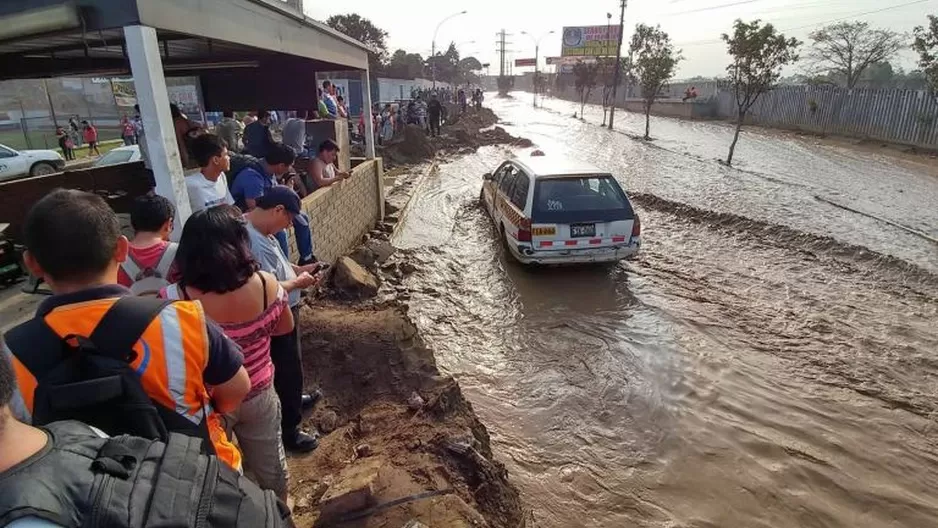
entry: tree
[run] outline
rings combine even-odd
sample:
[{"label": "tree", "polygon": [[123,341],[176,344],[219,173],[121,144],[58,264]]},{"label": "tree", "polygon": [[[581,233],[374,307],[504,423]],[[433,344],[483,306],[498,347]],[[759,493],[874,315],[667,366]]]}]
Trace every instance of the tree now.
[{"label": "tree", "polygon": [[404,50],[398,49],[391,57],[385,69],[385,73],[392,78],[412,79],[424,76],[424,70],[425,68],[423,56],[413,53],[408,53]]},{"label": "tree", "polygon": [[870,28],[868,22],[857,22],[841,22],[827,26],[811,33],[810,38],[814,41],[809,57],[816,67],[830,70],[843,76],[845,87],[853,89],[866,69],[876,63],[890,61],[905,45],[903,36],[890,30]]},{"label": "tree", "polygon": [[[598,71],[598,82],[603,84],[602,104],[604,113],[603,126],[605,126],[606,116],[608,109],[614,102],[610,101],[615,81],[615,67],[616,63],[615,58],[609,57],[597,57]],[[630,75],[631,67],[629,58],[620,58],[620,74],[617,85],[621,86]]]},{"label": "tree", "polygon": [[633,71],[638,80],[642,95],[646,117],[645,140],[650,140],[650,110],[662,87],[673,77],[677,64],[682,58],[679,50],[675,50],[667,33],[661,30],[660,26],[652,27],[641,23],[636,26],[630,45],[630,56],[634,57]]},{"label": "tree", "polygon": [[927,28],[919,26],[914,29],[914,37],[913,48],[919,55],[919,66],[924,77],[927,87],[934,98],[938,99],[938,18],[934,15],[928,15],[928,19],[929,23]]},{"label": "tree", "polygon": [[763,25],[759,19],[747,23],[737,18],[734,24],[733,35],[723,34],[722,38],[727,44],[732,61],[727,70],[729,77],[727,81],[734,91],[738,114],[734,137],[725,164],[731,165],[735,149],[746,114],[757,101],[761,95],[771,90],[779,80],[782,67],[798,60],[797,49],[801,43],[795,38],[787,38],[776,30],[772,24]]},{"label": "tree", "polygon": [[427,61],[427,65],[428,71],[432,71],[435,67],[435,79],[451,83],[458,82],[458,78],[460,57],[457,49],[454,43],[451,43],[446,52],[442,54],[437,52],[436,56],[430,57]]},{"label": "tree", "polygon": [[373,76],[382,71],[386,61],[388,52],[386,42],[387,32],[377,27],[368,19],[353,13],[352,14],[331,16],[326,21],[326,25],[369,46],[375,51],[368,50],[369,62],[369,68]]},{"label": "tree", "polygon": [[477,84],[480,80],[476,72],[482,70],[483,66],[477,58],[473,57],[467,57],[459,60],[457,67],[457,73],[455,81],[457,84],[469,83]]},{"label": "tree", "polygon": [[578,61],[573,67],[575,89],[580,99],[581,105],[580,116],[582,120],[585,105],[589,98],[591,93],[597,82],[599,68],[597,63]]}]

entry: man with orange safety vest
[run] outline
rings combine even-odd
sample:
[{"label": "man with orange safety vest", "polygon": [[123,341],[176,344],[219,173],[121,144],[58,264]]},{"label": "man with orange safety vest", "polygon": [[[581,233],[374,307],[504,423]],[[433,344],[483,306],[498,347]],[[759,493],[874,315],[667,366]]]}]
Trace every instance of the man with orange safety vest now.
[{"label": "man with orange safety vest", "polygon": [[[54,295],[41,302],[34,319],[15,328],[5,335],[2,350],[11,359],[18,386],[10,405],[15,417],[28,424],[33,422],[35,400],[48,403],[51,390],[42,390],[48,373],[69,359],[66,343],[87,343],[94,335],[99,323],[119,334],[122,321],[113,321],[112,307],[133,304],[117,302],[132,295],[130,290],[117,284],[118,269],[128,254],[129,241],[122,235],[117,216],[100,196],[79,191],[58,189],[51,192],[33,206],[26,219],[23,230],[27,249],[23,260],[31,272],[49,285]],[[251,387],[239,348],[226,337],[218,326],[206,318],[199,302],[169,302],[138,326],[145,329],[129,340],[127,363],[150,401],[172,419],[164,421],[166,429],[204,437],[211,451],[233,468],[241,469],[241,454],[225,435],[220,413],[236,410]],[[75,396],[52,394],[60,400],[79,399]],[[105,343],[109,336],[98,336]]]}]

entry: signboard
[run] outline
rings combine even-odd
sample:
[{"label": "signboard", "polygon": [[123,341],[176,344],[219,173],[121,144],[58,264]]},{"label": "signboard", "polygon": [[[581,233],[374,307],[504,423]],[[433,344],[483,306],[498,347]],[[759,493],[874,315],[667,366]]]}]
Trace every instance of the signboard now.
[{"label": "signboard", "polygon": [[588,56],[570,56],[566,57],[546,57],[547,65],[563,66],[571,66],[579,62],[591,63],[596,61],[598,57]]},{"label": "signboard", "polygon": [[562,35],[562,56],[591,56],[595,57],[604,56],[615,56],[620,32],[620,26],[601,25],[603,26],[586,26],[564,27]]},{"label": "signboard", "polygon": [[515,59],[515,67],[532,67],[536,66],[536,59],[532,58],[527,58],[523,59]]}]

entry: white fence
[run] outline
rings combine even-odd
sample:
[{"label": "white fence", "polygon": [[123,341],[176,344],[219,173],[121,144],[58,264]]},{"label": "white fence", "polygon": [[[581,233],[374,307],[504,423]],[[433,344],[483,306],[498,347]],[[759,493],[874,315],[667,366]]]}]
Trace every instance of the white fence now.
[{"label": "white fence", "polygon": [[[896,89],[892,90],[849,89],[837,87],[782,86],[762,96],[747,114],[747,122],[769,127],[788,128],[820,133],[874,139],[889,142],[931,148],[938,148],[938,104],[928,92]],[[735,119],[737,111],[734,94],[730,89],[718,91],[713,100],[716,118]]]}]

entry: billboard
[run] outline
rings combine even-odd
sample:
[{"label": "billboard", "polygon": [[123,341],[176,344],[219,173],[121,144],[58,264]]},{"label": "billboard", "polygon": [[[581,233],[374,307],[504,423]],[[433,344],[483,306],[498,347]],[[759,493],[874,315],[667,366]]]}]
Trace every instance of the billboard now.
[{"label": "billboard", "polygon": [[532,58],[526,58],[522,59],[515,59],[515,67],[532,67],[536,66],[536,59]]},{"label": "billboard", "polygon": [[564,27],[562,34],[562,56],[590,56],[594,57],[605,56],[615,56],[619,37],[621,31],[620,26],[601,25],[603,26],[584,26]]}]

